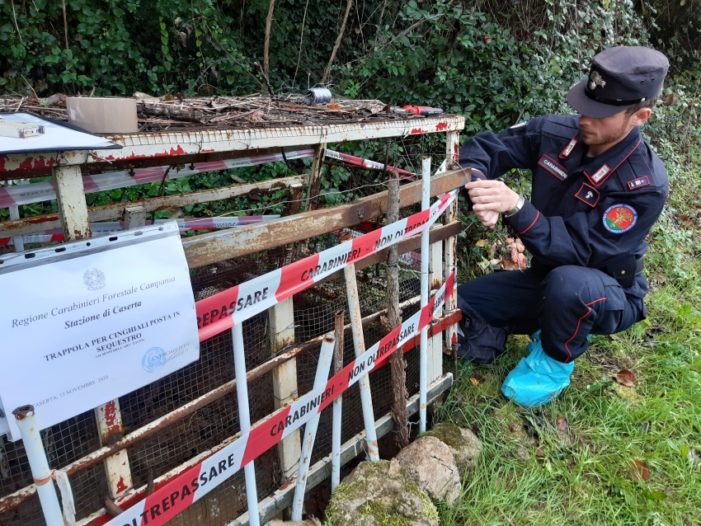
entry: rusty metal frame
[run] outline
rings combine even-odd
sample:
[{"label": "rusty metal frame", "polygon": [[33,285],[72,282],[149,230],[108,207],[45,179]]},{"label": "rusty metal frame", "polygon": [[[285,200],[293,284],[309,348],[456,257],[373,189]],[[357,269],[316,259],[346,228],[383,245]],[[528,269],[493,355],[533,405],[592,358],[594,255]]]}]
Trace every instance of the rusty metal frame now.
[{"label": "rusty metal frame", "polygon": [[191,159],[204,155],[296,146],[317,145],[324,143],[335,143],[458,131],[464,129],[464,117],[452,115],[376,122],[323,125],[293,126],[275,128],[215,129],[169,132],[152,132],[118,135],[106,135],[107,139],[123,146],[121,150],[100,150],[61,152],[51,152],[31,155],[21,154],[0,155],[0,176],[26,177],[25,173],[40,172],[60,166],[119,165],[133,163],[143,165],[149,161],[158,160],[160,164],[183,162],[183,158]]},{"label": "rusty metal frame", "polygon": [[[374,123],[363,123],[238,130],[228,129],[143,133],[127,135],[111,135],[109,139],[122,145],[122,150],[101,150],[37,154],[0,155],[0,179],[38,176],[51,172],[56,183],[60,217],[45,220],[40,228],[46,228],[50,222],[60,219],[66,239],[76,240],[90,236],[89,220],[100,220],[89,213],[82,185],[82,173],[107,168],[194,162],[215,157],[222,158],[241,156],[241,152],[299,146],[437,133],[459,132],[464,126],[464,118],[460,116],[440,116]],[[271,230],[247,227],[214,235],[207,234],[185,243],[189,266],[196,267],[304,239],[380,216],[386,209],[386,196],[372,200],[362,200],[347,206],[298,214]],[[80,471],[101,461],[105,462],[110,492],[121,505],[128,505],[143,488],[129,490],[123,484],[129,469],[128,462],[124,462],[127,447],[145,438],[235,388],[233,380],[206,394],[207,400],[198,399],[120,439],[121,430],[113,426],[122,420],[117,406],[97,409],[98,423],[116,441],[74,462],[64,469],[70,474]],[[29,486],[0,499],[0,512],[14,508],[33,494],[36,487]],[[455,181],[464,179],[464,174],[459,171],[436,177],[435,195],[459,186]],[[218,448],[213,448],[194,457],[158,478],[163,481],[192,465]],[[289,351],[247,373],[263,374],[288,360]],[[419,201],[419,188],[406,185],[402,190],[402,206]],[[19,235],[23,228],[16,222],[0,223]],[[80,523],[88,524],[106,511],[102,509]],[[442,233],[455,235],[454,225],[447,225]],[[236,437],[232,437],[219,445],[224,446]],[[102,212],[114,215],[114,208]]]}]

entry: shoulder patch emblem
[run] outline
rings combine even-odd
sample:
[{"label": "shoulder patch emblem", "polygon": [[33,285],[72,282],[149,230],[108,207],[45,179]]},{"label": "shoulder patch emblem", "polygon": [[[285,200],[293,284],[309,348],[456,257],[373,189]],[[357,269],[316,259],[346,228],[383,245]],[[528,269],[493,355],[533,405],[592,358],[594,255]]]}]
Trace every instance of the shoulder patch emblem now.
[{"label": "shoulder patch emblem", "polygon": [[611,206],[604,212],[602,220],[604,228],[608,231],[615,234],[621,234],[626,232],[633,228],[637,221],[638,215],[637,211],[631,206],[623,204],[617,204]]},{"label": "shoulder patch emblem", "polygon": [[651,185],[650,178],[647,176],[643,176],[629,181],[628,180],[627,185],[630,190],[633,190]]}]

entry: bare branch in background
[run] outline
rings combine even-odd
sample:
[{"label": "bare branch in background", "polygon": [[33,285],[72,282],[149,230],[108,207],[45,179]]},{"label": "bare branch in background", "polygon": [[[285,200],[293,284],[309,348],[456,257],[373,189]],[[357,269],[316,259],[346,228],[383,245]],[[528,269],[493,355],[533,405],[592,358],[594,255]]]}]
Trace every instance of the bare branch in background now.
[{"label": "bare branch in background", "polygon": [[64,30],[65,48],[69,50],[68,29],[67,16],[66,5],[65,0],[62,0],[62,8],[63,18]]},{"label": "bare branch in background", "polygon": [[263,72],[266,79],[270,78],[269,77],[269,52],[270,38],[272,23],[273,16],[275,4],[275,0],[270,0],[269,5],[268,13],[266,19],[264,47],[263,68]]},{"label": "bare branch in background", "polygon": [[345,30],[350,11],[353,4],[353,0],[347,0],[346,8],[340,30],[338,34],[330,57],[324,72],[321,80],[321,84],[326,84],[330,75],[330,71],[345,32]]},{"label": "bare branch in background", "polygon": [[309,2],[309,0],[306,0],[301,29],[300,32],[300,40],[299,45],[297,62],[292,82],[294,86],[300,63],[302,48],[304,32]]}]

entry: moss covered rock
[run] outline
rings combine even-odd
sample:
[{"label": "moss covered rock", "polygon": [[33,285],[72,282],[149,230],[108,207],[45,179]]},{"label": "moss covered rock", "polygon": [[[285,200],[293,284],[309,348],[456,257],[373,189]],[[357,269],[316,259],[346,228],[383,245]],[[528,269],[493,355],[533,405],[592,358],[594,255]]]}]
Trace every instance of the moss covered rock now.
[{"label": "moss covered rock", "polygon": [[403,474],[397,463],[393,464],[388,461],[362,462],[336,489],[326,510],[326,520],[334,526],[439,526],[438,512],[428,496],[411,480]]},{"label": "moss covered rock", "polygon": [[403,449],[399,453],[391,462],[399,464],[402,471],[433,499],[444,501],[452,505],[459,497],[461,488],[459,471],[454,454],[449,446],[436,437],[423,435]]},{"label": "moss covered rock", "polygon": [[461,473],[470,468],[474,467],[479,456],[482,450],[482,444],[478,437],[471,431],[466,429],[461,428],[454,424],[447,422],[436,424],[431,430],[429,430],[421,436],[432,436],[437,438],[448,446],[454,454],[456,463]]}]

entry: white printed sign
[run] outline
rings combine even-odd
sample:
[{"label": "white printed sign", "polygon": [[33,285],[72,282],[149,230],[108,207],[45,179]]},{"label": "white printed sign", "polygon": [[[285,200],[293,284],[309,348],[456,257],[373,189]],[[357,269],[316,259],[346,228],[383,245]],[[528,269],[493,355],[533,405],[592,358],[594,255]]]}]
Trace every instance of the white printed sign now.
[{"label": "white printed sign", "polygon": [[[128,232],[113,243],[105,238],[69,244],[66,251],[58,254],[50,248],[38,252],[39,265],[14,265],[5,270],[0,264],[0,288],[7,299],[0,304],[0,324],[4,339],[0,360],[0,398],[5,410],[5,423],[13,440],[21,438],[11,411],[27,403],[34,406],[38,426],[42,429],[81,413],[159,379],[198,359],[199,345],[194,300],[188,270],[176,222],[165,225],[143,228],[138,236]],[[80,244],[89,248],[81,251]]]}]

